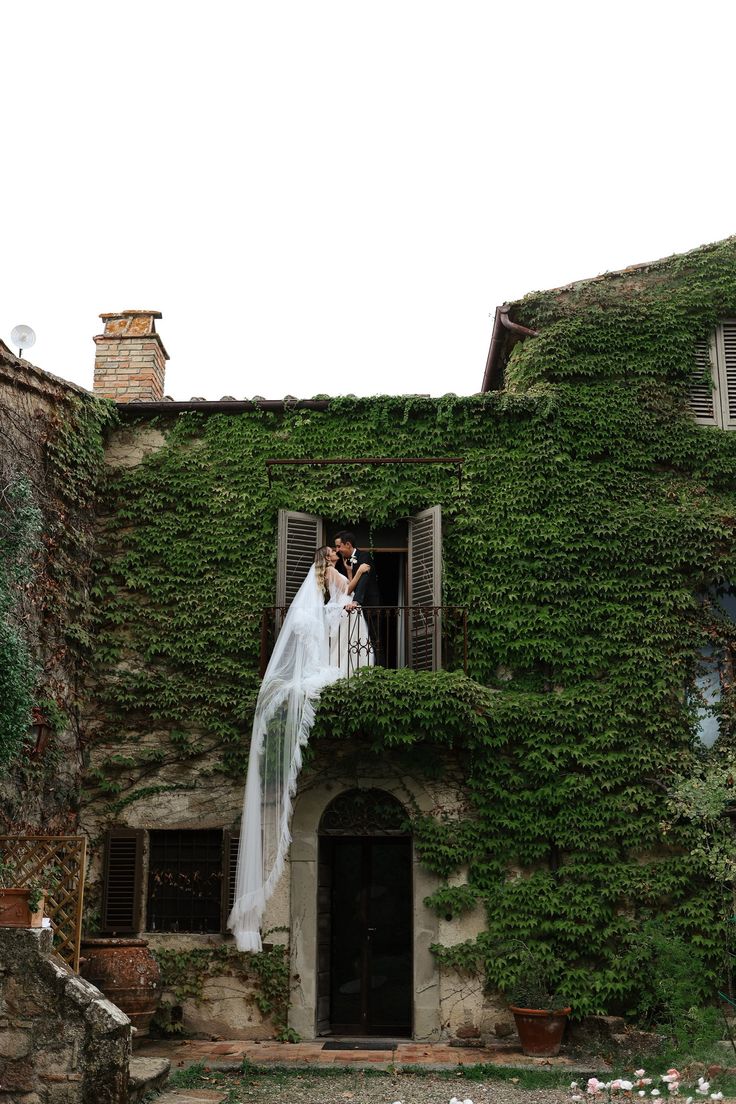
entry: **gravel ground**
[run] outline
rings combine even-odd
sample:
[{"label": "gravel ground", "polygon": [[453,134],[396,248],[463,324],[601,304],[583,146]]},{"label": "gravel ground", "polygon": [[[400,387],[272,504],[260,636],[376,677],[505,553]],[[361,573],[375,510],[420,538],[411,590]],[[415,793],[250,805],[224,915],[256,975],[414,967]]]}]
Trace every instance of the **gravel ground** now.
[{"label": "gravel ground", "polygon": [[476,1104],[568,1104],[570,1093],[567,1088],[523,1088],[506,1080],[472,1081],[464,1077],[400,1074],[368,1075],[359,1071],[347,1071],[328,1076],[306,1072],[282,1074],[275,1071],[267,1075],[239,1076],[223,1074],[201,1083],[202,1087],[230,1089],[228,1104],[250,1104],[272,1102],[280,1104],[402,1104],[448,1104],[453,1096],[461,1102],[469,1100]]}]

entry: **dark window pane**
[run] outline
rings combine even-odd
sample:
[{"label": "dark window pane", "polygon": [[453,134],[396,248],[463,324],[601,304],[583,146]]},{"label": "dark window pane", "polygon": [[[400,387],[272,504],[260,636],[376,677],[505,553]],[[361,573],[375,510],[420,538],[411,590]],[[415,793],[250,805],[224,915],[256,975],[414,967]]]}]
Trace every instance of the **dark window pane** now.
[{"label": "dark window pane", "polygon": [[147,928],[152,931],[219,932],[220,926],[223,833],[221,829],[200,830],[151,831],[147,908]]}]

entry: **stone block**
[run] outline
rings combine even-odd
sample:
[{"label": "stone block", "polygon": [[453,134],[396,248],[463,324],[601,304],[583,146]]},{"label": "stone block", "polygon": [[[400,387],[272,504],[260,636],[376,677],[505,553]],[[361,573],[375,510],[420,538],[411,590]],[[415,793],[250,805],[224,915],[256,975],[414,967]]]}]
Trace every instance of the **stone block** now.
[{"label": "stone block", "polygon": [[48,1045],[41,1048],[34,1048],[34,1055],[36,1071],[41,1078],[49,1074],[58,1075],[73,1069],[75,1057],[75,1048],[71,1046],[52,1047]]},{"label": "stone block", "polygon": [[92,1001],[87,1007],[84,1017],[94,1035],[104,1035],[121,1031],[126,1028],[130,1029],[130,1021],[126,1015],[109,1000],[103,999]]},{"label": "stone block", "polygon": [[79,1104],[80,1098],[80,1085],[64,1081],[49,1084],[46,1086],[45,1095],[46,1104]]},{"label": "stone block", "polygon": [[80,1009],[86,1008],[92,1001],[105,999],[99,989],[98,989],[88,981],[76,975],[67,975],[65,983],[64,994],[64,998]]},{"label": "stone block", "polygon": [[5,1090],[29,1092],[34,1091],[36,1087],[33,1064],[29,1058],[16,1061],[9,1061],[5,1064],[0,1078],[0,1082]]},{"label": "stone block", "polygon": [[460,1039],[475,1039],[480,1037],[481,1033],[478,1027],[471,1023],[466,1023],[456,1028],[456,1036]]},{"label": "stone block", "polygon": [[0,1033],[0,1057],[10,1059],[17,1059],[25,1057],[31,1051],[31,1037],[30,1032],[11,1030]]}]

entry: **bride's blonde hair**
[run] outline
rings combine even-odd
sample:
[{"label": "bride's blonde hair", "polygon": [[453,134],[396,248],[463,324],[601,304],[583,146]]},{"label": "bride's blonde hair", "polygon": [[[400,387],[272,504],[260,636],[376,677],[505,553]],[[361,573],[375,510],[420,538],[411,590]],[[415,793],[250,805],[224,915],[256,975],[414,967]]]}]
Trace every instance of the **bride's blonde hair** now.
[{"label": "bride's blonde hair", "polygon": [[316,551],[314,559],[315,569],[315,575],[318,588],[323,594],[326,590],[325,578],[328,565],[329,567],[328,553],[332,551],[331,546],[327,545],[321,547]]}]

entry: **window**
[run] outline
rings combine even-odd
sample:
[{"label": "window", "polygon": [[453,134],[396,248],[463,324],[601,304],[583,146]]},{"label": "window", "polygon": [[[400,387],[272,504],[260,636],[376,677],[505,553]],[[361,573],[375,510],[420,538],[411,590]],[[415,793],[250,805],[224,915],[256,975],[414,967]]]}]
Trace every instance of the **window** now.
[{"label": "window", "polygon": [[711,748],[716,742],[720,734],[720,708],[723,690],[733,684],[733,669],[732,650],[728,640],[736,629],[736,592],[729,582],[708,589],[699,600],[714,611],[714,627],[721,625],[720,643],[704,646],[700,651],[698,668],[695,680],[694,702],[696,709],[697,731],[698,740],[705,748]]},{"label": "window", "polygon": [[108,832],[105,850],[102,926],[104,932],[129,933],[143,930],[152,931],[203,933],[227,932],[226,923],[233,902],[238,843],[238,835],[221,828],[194,830],[187,829],[153,830],[114,828]]},{"label": "window", "polygon": [[696,362],[689,391],[689,404],[699,424],[718,426],[725,429],[736,429],[736,320],[728,320],[718,324],[709,339],[704,339],[696,344]]},{"label": "window", "polygon": [[696,694],[696,715],[698,740],[706,748],[711,748],[715,743],[720,733],[718,709],[721,699],[721,673],[722,663],[721,656],[712,648],[701,649],[699,671],[695,679]]},{"label": "window", "polygon": [[[383,603],[373,615],[373,632],[380,637],[383,665],[397,667],[408,666],[415,670],[436,670],[443,666],[443,643],[450,634],[443,629],[443,617],[457,617],[457,612],[442,608],[442,507],[435,505],[408,518],[388,542],[392,547],[398,543],[403,546],[374,550]],[[276,594],[276,606],[279,610],[289,605],[302,583],[313,561],[315,551],[340,528],[355,528],[361,546],[366,548],[369,542],[361,539],[368,534],[368,525],[347,526],[327,524],[323,518],[293,511],[279,510]],[[454,633],[457,625],[448,626]],[[378,561],[382,554],[384,563]]]}]

